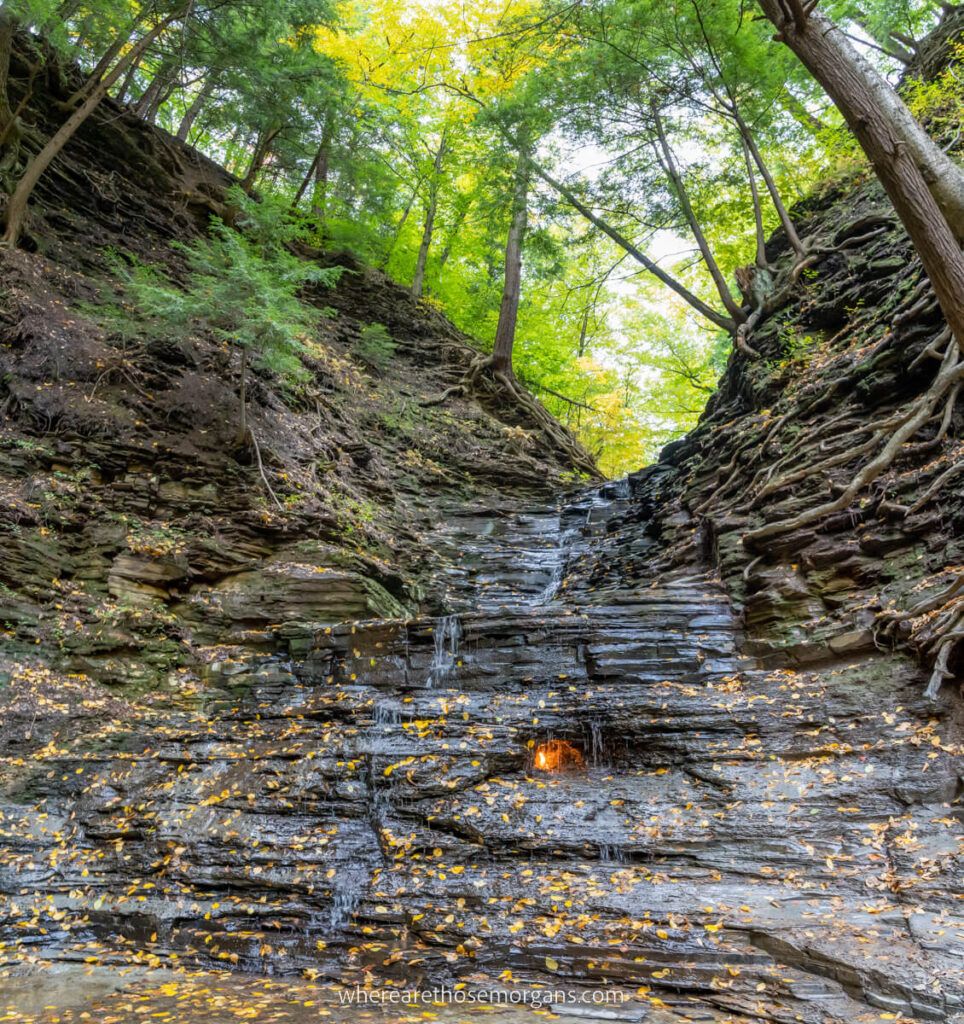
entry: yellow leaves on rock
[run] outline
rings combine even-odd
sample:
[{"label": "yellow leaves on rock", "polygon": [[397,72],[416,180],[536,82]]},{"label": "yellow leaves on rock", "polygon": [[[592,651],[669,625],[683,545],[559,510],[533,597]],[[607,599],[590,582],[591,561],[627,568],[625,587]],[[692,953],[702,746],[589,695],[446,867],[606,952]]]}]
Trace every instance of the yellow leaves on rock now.
[{"label": "yellow leaves on rock", "polygon": [[415,761],[415,757],[409,756],[399,761],[387,766],[383,771],[383,775],[386,777],[390,777],[397,769],[413,764]]}]

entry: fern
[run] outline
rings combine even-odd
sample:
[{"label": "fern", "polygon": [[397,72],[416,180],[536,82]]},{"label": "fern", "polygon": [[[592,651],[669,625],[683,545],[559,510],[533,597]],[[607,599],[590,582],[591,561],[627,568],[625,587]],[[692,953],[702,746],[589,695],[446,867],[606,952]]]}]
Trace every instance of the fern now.
[{"label": "fern", "polygon": [[[303,285],[312,283],[329,286],[337,282],[342,268],[318,268],[296,257],[286,248],[301,229],[274,207],[263,208],[234,188],[227,199],[240,210],[236,229],[213,217],[209,236],[177,247],[184,253],[191,283],[181,289],[153,268],[136,265],[125,273],[129,296],[145,319],[148,330],[170,332],[173,327],[186,332],[203,333],[240,349],[246,357],[283,378],[298,379],[307,375],[300,358],[305,339],[323,314],[298,298]],[[245,417],[242,379],[242,426]]]}]

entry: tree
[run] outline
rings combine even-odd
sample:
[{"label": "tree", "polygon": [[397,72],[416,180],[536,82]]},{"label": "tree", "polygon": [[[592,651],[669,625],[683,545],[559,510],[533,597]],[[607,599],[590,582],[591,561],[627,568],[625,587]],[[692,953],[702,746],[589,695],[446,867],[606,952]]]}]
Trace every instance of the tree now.
[{"label": "tree", "polygon": [[422,236],[418,251],[411,290],[413,297],[419,298],[422,294],[429,251],[431,245],[438,208],[439,191],[441,186],[442,169],[447,147],[446,131],[443,127],[432,161],[432,166],[428,176],[428,185]]},{"label": "tree", "polygon": [[510,221],[506,244],[503,278],[503,290],[494,342],[491,364],[494,371],[510,375],[513,373],[513,351],[521,292],[522,254],[528,215],[528,195],[532,142],[524,135],[518,152],[510,210]]},{"label": "tree", "polygon": [[[612,155],[604,172],[596,176],[592,190],[535,162],[532,171],[639,263],[711,323],[742,339],[739,329],[749,315],[728,281],[739,265],[732,224],[714,224],[715,239],[709,236],[720,193],[732,196],[742,170],[744,177],[741,204],[746,226],[736,230],[754,238],[755,261],[761,258],[765,224],[755,177],[759,172],[795,249],[803,250],[783,203],[779,187],[756,136],[782,112],[772,95],[787,88],[784,79],[759,71],[760,33],[730,5],[724,13],[715,0],[689,0],[667,18],[664,6],[648,0],[631,0],[621,5],[591,3],[581,6],[569,25],[569,37],[578,43],[530,76],[529,92],[540,93],[572,144],[591,144]],[[665,231],[691,235],[706,274],[695,277],[688,268],[662,266],[646,254],[646,243],[637,239],[642,224],[648,235]],[[722,61],[718,51],[735,35],[740,60]],[[707,133],[707,116],[721,122],[722,132]],[[707,154],[698,162],[679,159],[682,151]],[[708,179],[715,175],[719,184],[708,188]]]},{"label": "tree", "polygon": [[[139,60],[155,40],[183,15],[186,8],[178,6],[159,18],[117,60],[109,71],[86,91],[78,107],[27,165],[6,205],[4,233],[0,240],[0,247],[14,247],[19,240],[30,197],[43,174],[80,127],[98,106],[111,87],[131,64]],[[127,38],[131,40],[137,21],[128,29]]]},{"label": "tree", "polygon": [[201,87],[186,109],[178,125],[175,136],[182,141],[187,141],[194,125],[204,107],[217,88],[218,82],[217,76],[212,73],[205,78]]},{"label": "tree", "polygon": [[4,142],[13,120],[13,113],[9,100],[8,84],[13,41],[17,26],[16,20],[11,12],[4,6],[0,11],[0,146]]},{"label": "tree", "polygon": [[964,172],[926,133],[894,90],[857,51],[839,27],[822,14],[797,0],[758,0],[764,12],[778,30],[778,38],[788,45],[832,98],[867,155],[918,252],[942,309],[960,345],[964,350],[964,257],[960,251],[964,235]]}]

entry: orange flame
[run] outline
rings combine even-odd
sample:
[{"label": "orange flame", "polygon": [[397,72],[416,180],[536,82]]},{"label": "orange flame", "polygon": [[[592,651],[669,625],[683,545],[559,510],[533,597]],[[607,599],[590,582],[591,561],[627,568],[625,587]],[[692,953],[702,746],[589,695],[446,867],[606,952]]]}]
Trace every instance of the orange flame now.
[{"label": "orange flame", "polygon": [[555,771],[570,768],[580,768],[584,766],[584,761],[581,751],[572,744],[564,740],[547,740],[536,747],[534,759],[534,767],[541,771]]}]

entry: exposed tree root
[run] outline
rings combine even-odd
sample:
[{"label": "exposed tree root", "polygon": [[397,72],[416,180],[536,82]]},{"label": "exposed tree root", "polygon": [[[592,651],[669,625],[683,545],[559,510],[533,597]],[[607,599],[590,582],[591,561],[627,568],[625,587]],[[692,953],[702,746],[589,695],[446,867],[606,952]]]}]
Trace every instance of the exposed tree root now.
[{"label": "exposed tree root", "polygon": [[447,388],[437,396],[429,399],[423,400],[418,404],[422,407],[431,407],[443,404],[449,399],[455,397],[465,397],[467,390],[465,384],[461,382]]},{"label": "exposed tree root", "polygon": [[[815,241],[806,245],[804,253],[773,286],[765,297],[749,315],[745,323],[737,327],[734,336],[734,344],[737,349],[753,359],[760,359],[760,353],[749,344],[752,334],[759,322],[773,312],[784,307],[793,297],[802,274],[826,257],[866,244],[891,230],[895,222],[889,218],[882,218],[879,222],[873,221],[868,222],[869,230],[857,235],[853,235],[831,244]],[[921,300],[922,310],[909,311],[906,319],[911,320],[930,304],[936,305],[936,299],[929,296]]]},{"label": "exposed tree root", "polygon": [[940,347],[950,341],[951,333],[949,328],[945,328],[931,343],[922,350],[909,365],[908,369],[914,369],[926,358],[934,358],[939,360],[943,358],[943,354]]},{"label": "exposed tree root", "polygon": [[283,505],[272,488],[266,474],[263,463],[259,445],[256,437],[253,431],[248,427],[246,432],[246,436],[251,442],[260,476],[269,495],[279,510],[284,510]]},{"label": "exposed tree root", "polygon": [[959,572],[949,585],[937,594],[921,601],[904,611],[887,610],[879,614],[876,635],[896,639],[898,633],[902,634],[901,639],[915,650],[924,663],[932,662],[934,668],[924,695],[930,699],[936,698],[943,682],[956,674],[950,668],[951,658],[964,637],[964,573]]},{"label": "exposed tree root", "polygon": [[935,497],[948,482],[959,474],[964,471],[964,450],[959,449],[957,453],[957,460],[946,470],[937,477],[907,510],[907,516],[912,515],[920,511],[931,499]]},{"label": "exposed tree root", "polygon": [[762,540],[804,528],[833,513],[847,508],[858,493],[889,469],[908,441],[929,421],[940,404],[945,401],[944,418],[948,423],[964,372],[959,348],[952,337],[943,355],[941,369],[931,387],[912,404],[876,428],[870,440],[811,466],[804,467],[768,484],[764,491],[771,494],[832,466],[842,465],[871,451],[883,442],[883,446],[875,457],[865,464],[835,499],[792,517],[769,523],[744,535],[744,545],[751,549]]}]

